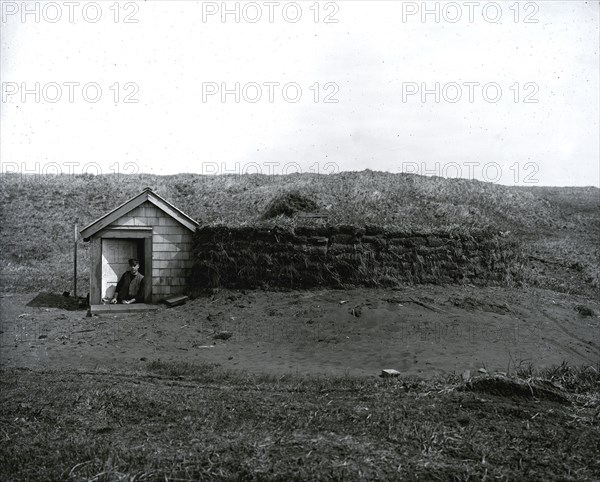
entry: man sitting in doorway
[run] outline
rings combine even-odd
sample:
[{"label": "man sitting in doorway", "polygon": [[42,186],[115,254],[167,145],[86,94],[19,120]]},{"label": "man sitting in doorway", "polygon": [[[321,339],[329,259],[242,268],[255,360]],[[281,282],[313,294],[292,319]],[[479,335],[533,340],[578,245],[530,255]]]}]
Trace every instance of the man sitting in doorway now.
[{"label": "man sitting in doorway", "polygon": [[128,262],[130,268],[121,277],[116,287],[114,296],[110,303],[121,303],[125,304],[140,303],[144,303],[145,281],[144,276],[139,271],[139,261],[136,259],[129,259]]}]

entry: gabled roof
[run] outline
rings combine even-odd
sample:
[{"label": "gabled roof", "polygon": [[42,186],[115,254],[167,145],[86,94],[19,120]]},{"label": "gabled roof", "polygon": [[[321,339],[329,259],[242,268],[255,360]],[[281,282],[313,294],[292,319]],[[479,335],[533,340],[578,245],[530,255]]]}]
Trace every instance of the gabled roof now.
[{"label": "gabled roof", "polygon": [[154,205],[176,220],[184,226],[193,231],[200,225],[197,222],[161,197],[157,194],[153,192],[151,188],[145,188],[143,192],[132,198],[115,209],[83,228],[80,233],[85,242],[92,236],[142,204],[147,201],[151,202]]}]

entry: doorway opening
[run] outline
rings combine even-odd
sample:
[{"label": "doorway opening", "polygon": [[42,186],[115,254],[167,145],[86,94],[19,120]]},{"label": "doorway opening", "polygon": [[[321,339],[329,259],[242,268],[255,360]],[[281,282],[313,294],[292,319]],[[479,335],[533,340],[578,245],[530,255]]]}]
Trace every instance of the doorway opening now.
[{"label": "doorway opening", "polygon": [[140,267],[139,271],[142,275],[147,276],[147,270],[145,240],[144,238],[102,238],[102,262],[101,295],[103,300],[111,300],[114,296],[116,287],[118,282],[121,277],[129,268],[128,260],[133,258],[138,259]]}]

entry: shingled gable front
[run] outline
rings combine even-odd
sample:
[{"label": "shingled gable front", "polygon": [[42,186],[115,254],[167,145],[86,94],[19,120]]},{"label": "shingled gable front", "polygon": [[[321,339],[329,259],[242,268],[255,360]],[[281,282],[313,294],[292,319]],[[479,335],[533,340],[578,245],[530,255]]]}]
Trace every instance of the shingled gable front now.
[{"label": "shingled gable front", "polygon": [[145,298],[147,303],[153,303],[170,296],[183,293],[187,286],[187,281],[192,265],[192,237],[198,223],[154,192],[149,187],[123,204],[82,229],[80,233],[84,240],[91,242],[90,301],[92,305],[102,303],[103,299],[111,297],[118,280],[127,268],[127,259],[136,258],[140,260],[140,272],[147,278]]}]

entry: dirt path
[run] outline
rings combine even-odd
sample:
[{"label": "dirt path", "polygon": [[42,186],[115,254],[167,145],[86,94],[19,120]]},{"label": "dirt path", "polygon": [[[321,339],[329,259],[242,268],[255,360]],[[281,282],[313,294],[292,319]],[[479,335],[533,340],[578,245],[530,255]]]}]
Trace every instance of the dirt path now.
[{"label": "dirt path", "polygon": [[[421,286],[397,290],[371,290],[367,289],[278,292],[253,291],[243,292],[222,291],[210,298],[199,298],[183,306],[142,314],[85,317],[87,312],[25,306],[36,294],[4,294],[1,299],[0,364],[4,367],[59,368],[136,367],[154,359],[217,363],[226,368],[273,374],[294,373],[376,375],[384,368],[394,368],[404,373],[425,376],[483,368],[505,372],[530,363],[538,367],[554,365],[566,361],[572,364],[597,364],[600,360],[600,317],[581,317],[574,308],[582,303],[600,313],[600,303],[554,292],[535,290],[522,291],[491,288]],[[228,340],[213,338],[221,332],[232,334]]]}]

